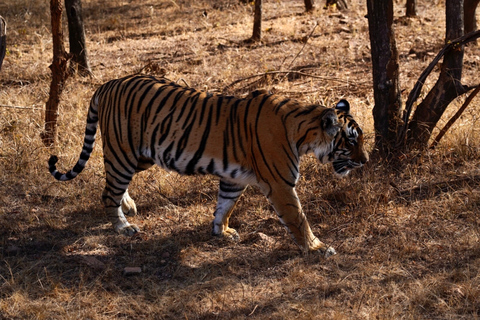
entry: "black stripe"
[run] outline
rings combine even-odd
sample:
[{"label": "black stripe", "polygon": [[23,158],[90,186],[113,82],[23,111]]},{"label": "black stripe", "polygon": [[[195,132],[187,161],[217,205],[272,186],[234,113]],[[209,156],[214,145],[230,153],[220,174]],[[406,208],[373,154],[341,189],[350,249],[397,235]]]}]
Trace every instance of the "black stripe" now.
[{"label": "black stripe", "polygon": [[199,147],[195,153],[194,156],[189,162],[186,168],[186,172],[188,175],[191,171],[193,173],[196,165],[203,155],[208,139],[209,133],[210,133],[212,117],[212,106],[210,106],[209,111],[207,118],[207,123],[204,132],[203,132]]},{"label": "black stripe", "polygon": [[256,139],[258,147],[258,150],[260,153],[264,163],[272,176],[276,182],[277,180],[272,170],[268,164],[267,159],[263,151],[260,141],[258,133],[258,128],[260,116],[263,107],[269,96],[265,96],[260,103],[258,107],[255,124],[255,131]]},{"label": "black stripe", "polygon": [[217,96],[217,101],[216,118],[216,123],[214,124],[218,125],[221,113],[221,110],[223,106],[223,101],[224,97],[222,96]]},{"label": "black stripe", "polygon": [[275,164],[273,164],[273,166],[279,177],[288,185],[293,188],[294,186],[295,188],[295,183],[291,182],[285,178],[283,176],[281,172],[280,172]]},{"label": "black stripe", "polygon": [[215,164],[213,159],[212,158],[208,166],[207,167],[207,172],[211,174],[214,174],[215,170]]},{"label": "black stripe", "polygon": [[286,99],[282,101],[276,105],[274,111],[276,115],[279,111],[280,111],[281,107],[290,101],[290,99]]},{"label": "black stripe", "polygon": [[176,150],[175,158],[177,161],[187,146],[188,144],[188,139],[193,128],[196,117],[196,113],[195,113],[190,124],[185,128],[182,135],[178,141],[177,147]]},{"label": "black stripe", "polygon": [[298,113],[293,117],[297,118],[301,116],[306,116],[313,112],[313,111],[317,109],[317,107],[316,105],[312,105],[304,108],[301,112]]}]

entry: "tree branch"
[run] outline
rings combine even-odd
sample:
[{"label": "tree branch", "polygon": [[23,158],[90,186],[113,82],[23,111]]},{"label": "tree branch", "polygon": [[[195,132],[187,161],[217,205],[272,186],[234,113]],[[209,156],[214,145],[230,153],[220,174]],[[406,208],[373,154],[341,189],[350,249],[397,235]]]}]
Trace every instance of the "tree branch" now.
[{"label": "tree branch", "polygon": [[263,77],[269,75],[289,74],[293,74],[301,76],[314,78],[317,79],[334,81],[343,83],[346,82],[345,80],[336,78],[315,75],[293,70],[286,70],[284,71],[270,71],[253,75],[238,79],[234,81],[228,85],[224,87],[223,91],[225,91],[229,88],[243,81],[244,81],[259,77]]},{"label": "tree branch", "polygon": [[430,147],[432,149],[434,149],[437,145],[441,139],[454,123],[461,115],[473,99],[478,93],[480,90],[480,85],[477,85],[474,90],[468,97],[460,108],[455,114],[440,131],[432,143]]},{"label": "tree branch", "polygon": [[20,109],[37,110],[43,110],[43,108],[37,108],[38,105],[26,106],[20,106],[2,105],[0,103],[0,107],[3,108]]},{"label": "tree branch", "polygon": [[403,143],[406,133],[410,116],[414,102],[417,100],[421,92],[421,90],[425,81],[434,68],[440,60],[445,54],[447,52],[457,47],[473,41],[480,37],[480,29],[469,33],[463,36],[451,41],[446,44],[429,65],[422,73],[413,88],[408,97],[405,107],[403,118],[403,125],[398,135],[397,142],[397,146],[399,146]]}]

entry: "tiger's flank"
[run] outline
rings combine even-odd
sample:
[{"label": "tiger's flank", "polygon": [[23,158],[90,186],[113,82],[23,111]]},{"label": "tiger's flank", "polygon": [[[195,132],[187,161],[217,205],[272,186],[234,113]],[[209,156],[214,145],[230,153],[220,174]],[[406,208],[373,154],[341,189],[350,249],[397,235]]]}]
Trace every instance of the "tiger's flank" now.
[{"label": "tiger's flank", "polygon": [[167,79],[141,75],[133,75],[107,82],[96,91],[90,102],[83,146],[79,159],[72,170],[62,174],[56,169],[57,157],[53,155],[49,161],[49,171],[57,180],[66,181],[73,179],[84,169],[94,147],[97,129],[100,125],[102,136],[106,183],[102,199],[115,231],[129,235],[135,234],[140,229],[135,225],[129,223],[125,216],[136,214],[136,205],[128,193],[128,186],[134,174],[147,169],[155,164],[182,174],[211,174],[220,178],[218,198],[213,221],[213,235],[236,240],[240,238],[236,230],[229,227],[229,219],[236,203],[247,185],[256,185],[272,204],[280,220],[301,248],[310,251],[317,251],[326,257],[336,254],[335,250],[318,239],[312,232],[297,195],[295,188],[299,175],[300,157],[312,152],[321,163],[332,163],[335,173],[343,177],[353,169],[360,167],[368,161],[368,155],[364,148],[363,132],[350,113],[350,104],[343,99],[333,108],[312,104],[306,104],[263,91],[255,91],[246,98],[212,94],[181,86]]}]

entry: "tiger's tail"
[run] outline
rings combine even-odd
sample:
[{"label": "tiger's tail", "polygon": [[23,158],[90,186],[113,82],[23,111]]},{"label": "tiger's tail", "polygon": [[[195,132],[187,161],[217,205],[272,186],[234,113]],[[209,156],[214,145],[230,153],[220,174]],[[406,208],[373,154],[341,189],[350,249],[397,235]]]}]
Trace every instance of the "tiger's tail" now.
[{"label": "tiger's tail", "polygon": [[73,168],[69,171],[65,173],[62,173],[57,170],[56,165],[58,160],[57,156],[53,155],[50,158],[48,162],[49,168],[50,173],[54,176],[55,179],[62,181],[66,181],[74,179],[84,169],[86,164],[89,159],[94,147],[96,135],[98,124],[98,102],[99,98],[96,93],[91,101],[88,113],[83,146],[81,153],[77,162]]}]

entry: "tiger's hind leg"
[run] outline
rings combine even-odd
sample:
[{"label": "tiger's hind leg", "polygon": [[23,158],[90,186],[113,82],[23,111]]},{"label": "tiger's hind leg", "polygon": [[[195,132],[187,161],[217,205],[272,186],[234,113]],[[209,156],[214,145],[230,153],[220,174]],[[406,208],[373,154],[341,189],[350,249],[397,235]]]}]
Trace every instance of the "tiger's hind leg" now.
[{"label": "tiger's hind leg", "polygon": [[125,216],[125,215],[135,215],[137,211],[135,203],[128,193],[128,186],[133,176],[134,172],[122,172],[118,169],[113,167],[108,160],[105,161],[106,181],[106,185],[102,195],[102,199],[108,216],[116,232],[121,234],[132,235],[140,231],[136,225],[129,223]]},{"label": "tiger's hind leg", "polygon": [[213,229],[212,231],[213,235],[227,238],[233,240],[238,240],[239,236],[236,230],[228,226],[230,217],[236,203],[239,198],[245,189],[245,185],[240,185],[230,182],[224,180],[220,180],[220,184],[219,189],[217,206],[214,214]]}]

